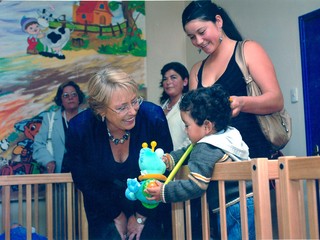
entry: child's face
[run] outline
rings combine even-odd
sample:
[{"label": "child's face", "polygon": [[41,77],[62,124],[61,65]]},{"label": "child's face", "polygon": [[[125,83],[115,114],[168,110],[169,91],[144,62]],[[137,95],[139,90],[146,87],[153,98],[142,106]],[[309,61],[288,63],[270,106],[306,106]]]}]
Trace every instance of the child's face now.
[{"label": "child's face", "polygon": [[197,142],[201,139],[206,136],[207,132],[204,124],[202,126],[198,126],[194,120],[190,115],[189,112],[182,111],[180,112],[182,120],[185,124],[185,130],[188,136],[188,137],[192,143],[196,143]]},{"label": "child's face", "polygon": [[32,23],[34,24],[30,24],[26,29],[26,32],[32,35],[38,34],[40,31],[39,24],[37,23]]}]

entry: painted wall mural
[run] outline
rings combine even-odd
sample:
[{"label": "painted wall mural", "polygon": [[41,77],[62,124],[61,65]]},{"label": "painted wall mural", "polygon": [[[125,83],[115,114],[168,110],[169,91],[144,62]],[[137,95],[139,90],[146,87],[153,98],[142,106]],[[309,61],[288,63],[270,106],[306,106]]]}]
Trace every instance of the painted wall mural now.
[{"label": "painted wall mural", "polygon": [[[42,171],[35,166],[31,166],[32,161],[32,146],[34,137],[40,128],[43,114],[54,109],[53,98],[59,85],[63,82],[72,80],[79,84],[82,90],[86,93],[86,83],[91,76],[104,66],[111,64],[116,67],[120,67],[132,75],[139,84],[141,93],[146,98],[146,84],[145,73],[146,69],[145,6],[144,1],[22,1],[2,0],[0,4],[0,39],[1,43],[0,60],[0,166],[22,166],[15,174]],[[12,168],[1,171],[5,174],[12,174]]]}]

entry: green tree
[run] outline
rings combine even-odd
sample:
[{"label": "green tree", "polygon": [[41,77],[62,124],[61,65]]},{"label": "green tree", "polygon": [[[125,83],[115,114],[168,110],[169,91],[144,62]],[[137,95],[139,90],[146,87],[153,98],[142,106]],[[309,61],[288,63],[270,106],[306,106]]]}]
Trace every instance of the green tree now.
[{"label": "green tree", "polygon": [[[129,52],[135,55],[142,56],[146,56],[146,40],[141,39],[142,33],[141,29],[139,29],[136,23],[137,19],[141,14],[145,16],[145,1],[111,1],[109,3],[109,7],[112,11],[116,11],[121,7],[123,14],[124,19],[128,22],[128,26],[125,37],[123,40],[121,48],[123,52]],[[135,19],[134,17],[134,12],[138,13]]]}]

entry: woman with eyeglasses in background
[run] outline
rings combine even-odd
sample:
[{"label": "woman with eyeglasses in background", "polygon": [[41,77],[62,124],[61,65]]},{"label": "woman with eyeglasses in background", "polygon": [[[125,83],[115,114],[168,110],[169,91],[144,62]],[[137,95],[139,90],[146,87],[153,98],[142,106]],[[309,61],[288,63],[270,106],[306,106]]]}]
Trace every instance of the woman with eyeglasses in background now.
[{"label": "woman with eyeglasses in background", "polygon": [[[53,100],[56,105],[60,107],[56,112],[49,112],[44,115],[43,119],[42,124],[38,133],[35,137],[33,148],[33,159],[45,166],[47,173],[58,173],[68,171],[62,169],[62,163],[65,151],[65,133],[68,127],[70,120],[76,115],[84,109],[80,109],[80,105],[84,103],[85,99],[85,95],[80,88],[79,85],[72,81],[68,81],[61,84],[58,88],[55,96]],[[49,127],[49,123],[52,119],[53,123],[52,132],[51,136],[53,152],[52,154],[48,151],[46,146],[48,137]]]},{"label": "woman with eyeglasses in background", "polygon": [[[89,226],[89,239],[170,239],[170,232],[171,228],[163,230],[161,226],[161,219],[170,222],[170,209],[164,209],[164,204],[152,209],[145,208],[140,201],[130,201],[124,196],[128,178],[136,178],[141,174],[138,163],[139,155],[143,142],[147,142],[150,146],[151,141],[157,141],[157,148],[161,148],[165,151],[172,150],[173,146],[166,117],[161,107],[149,102],[138,96],[138,85],[131,76],[121,70],[110,67],[106,67],[94,75],[88,82],[88,101],[90,108],[76,116],[70,123],[66,143],[67,152],[65,156],[65,161],[70,167],[75,186],[83,192],[85,208]],[[168,234],[168,238],[163,235],[164,231]]]}]

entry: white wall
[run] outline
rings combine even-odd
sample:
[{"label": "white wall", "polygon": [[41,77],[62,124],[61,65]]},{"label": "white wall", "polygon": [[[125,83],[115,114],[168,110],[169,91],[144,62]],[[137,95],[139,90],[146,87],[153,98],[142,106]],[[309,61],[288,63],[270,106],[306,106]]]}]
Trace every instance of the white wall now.
[{"label": "white wall", "polygon": [[159,100],[162,90],[159,86],[162,77],[160,73],[161,68],[167,63],[173,61],[178,61],[185,65],[186,65],[186,37],[183,31],[181,21],[181,15],[185,5],[184,1],[146,1],[146,28],[147,50],[147,99],[153,102],[159,104]]},{"label": "white wall", "polygon": [[[299,34],[298,17],[312,11],[320,8],[320,0],[242,0],[238,1],[230,0],[216,0],[215,2],[225,9],[237,26],[243,37],[258,41],[266,49],[274,64],[279,82],[285,99],[285,106],[291,115],[293,122],[293,135],[291,140],[284,150],[285,155],[292,155],[301,156],[306,155],[304,114],[303,101],[302,81]],[[195,62],[204,58],[203,54],[199,55],[184,34],[181,24],[181,13],[188,2],[174,1],[146,1],[146,22],[148,47],[147,66],[148,99],[157,103],[161,92],[159,88],[160,70],[164,63],[174,60],[179,60],[183,63],[186,63],[189,70]],[[290,98],[290,88],[298,88],[299,100],[297,103],[291,103]]]}]

